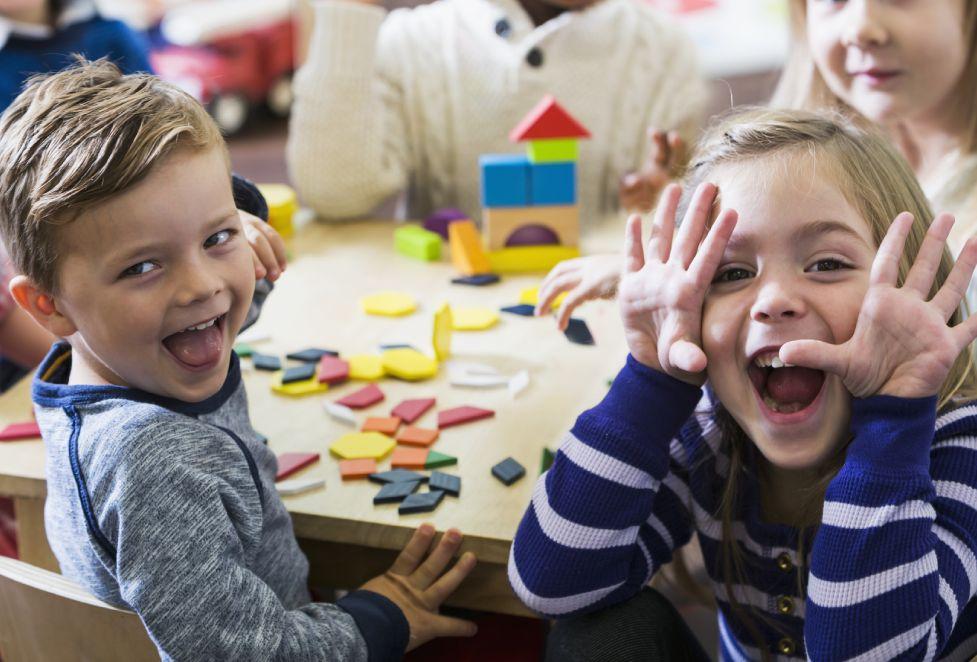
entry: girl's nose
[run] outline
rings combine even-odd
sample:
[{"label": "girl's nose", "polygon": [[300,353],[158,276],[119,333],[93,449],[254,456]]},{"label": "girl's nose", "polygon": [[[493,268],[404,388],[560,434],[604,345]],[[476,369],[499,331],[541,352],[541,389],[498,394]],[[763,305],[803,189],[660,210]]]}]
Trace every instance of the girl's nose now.
[{"label": "girl's nose", "polygon": [[762,286],[750,312],[752,321],[769,323],[787,320],[803,316],[806,311],[806,307],[801,296],[791,289],[779,283],[771,282]]},{"label": "girl's nose", "polygon": [[845,26],[842,40],[845,46],[853,46],[864,49],[881,46],[889,41],[889,33],[885,26],[884,18],[876,0],[855,0],[848,3],[845,14],[842,18]]}]

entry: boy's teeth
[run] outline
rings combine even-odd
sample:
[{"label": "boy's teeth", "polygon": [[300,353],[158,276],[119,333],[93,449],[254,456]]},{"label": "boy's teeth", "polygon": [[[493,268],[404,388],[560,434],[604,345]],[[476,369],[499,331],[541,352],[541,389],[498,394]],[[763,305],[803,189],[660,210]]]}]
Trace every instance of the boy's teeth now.
[{"label": "boy's teeth", "polygon": [[209,321],[202,323],[198,325],[188,327],[185,331],[199,331],[207,328],[215,324],[218,318],[214,318]]}]

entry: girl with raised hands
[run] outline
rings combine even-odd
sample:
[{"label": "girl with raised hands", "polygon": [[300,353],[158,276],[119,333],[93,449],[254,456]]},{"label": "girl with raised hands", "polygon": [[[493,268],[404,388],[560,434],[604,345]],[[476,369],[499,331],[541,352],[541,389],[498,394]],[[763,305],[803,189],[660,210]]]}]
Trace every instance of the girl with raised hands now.
[{"label": "girl with raised hands", "polygon": [[[540,478],[509,555],[510,582],[528,607],[559,620],[550,637],[548,658],[561,660],[704,659],[704,653],[672,606],[646,583],[696,534],[717,601],[723,659],[964,659],[977,651],[977,387],[970,346],[977,335],[977,317],[964,320],[960,305],[977,261],[977,239],[967,240],[955,265],[945,246],[955,220],[945,213],[934,218],[911,169],[885,138],[840,119],[795,111],[753,111],[728,120],[708,133],[692,162],[686,188],[696,192],[685,205],[675,184],[665,190],[646,243],[642,241],[640,217],[629,219],[619,302],[630,356],[602,402],[579,417],[548,472]],[[679,207],[687,207],[679,231],[673,232]]]}]

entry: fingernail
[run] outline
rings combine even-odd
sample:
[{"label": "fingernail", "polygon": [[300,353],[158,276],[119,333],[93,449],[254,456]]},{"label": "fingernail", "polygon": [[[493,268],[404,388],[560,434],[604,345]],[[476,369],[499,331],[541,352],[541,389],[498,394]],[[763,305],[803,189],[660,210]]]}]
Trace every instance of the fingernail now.
[{"label": "fingernail", "polygon": [[424,535],[430,535],[434,533],[434,529],[432,525],[428,524],[422,524],[419,528],[420,532]]},{"label": "fingernail", "polygon": [[462,537],[459,531],[455,530],[449,530],[446,535],[448,541],[452,543],[456,543],[460,541]]}]

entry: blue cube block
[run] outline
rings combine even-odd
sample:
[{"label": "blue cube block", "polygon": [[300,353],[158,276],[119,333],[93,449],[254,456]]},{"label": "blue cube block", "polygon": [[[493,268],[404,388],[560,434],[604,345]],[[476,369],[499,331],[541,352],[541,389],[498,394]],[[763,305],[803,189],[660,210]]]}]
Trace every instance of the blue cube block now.
[{"label": "blue cube block", "polygon": [[530,166],[530,194],[531,204],[535,206],[552,205],[576,205],[576,162],[551,162],[549,163],[535,163]]},{"label": "blue cube block", "polygon": [[479,160],[481,172],[481,198],[483,207],[518,207],[530,205],[529,186],[529,173],[530,163],[526,155],[494,154],[481,155]]}]

